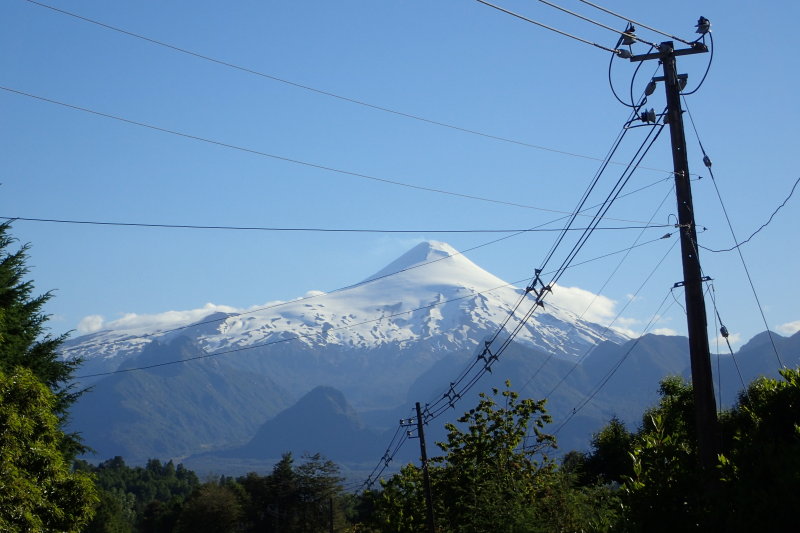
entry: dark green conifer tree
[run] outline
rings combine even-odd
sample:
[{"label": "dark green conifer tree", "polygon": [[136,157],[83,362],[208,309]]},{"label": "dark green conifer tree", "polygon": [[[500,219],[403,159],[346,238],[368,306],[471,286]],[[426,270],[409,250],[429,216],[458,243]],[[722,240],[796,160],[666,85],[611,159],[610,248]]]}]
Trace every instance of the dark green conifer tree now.
[{"label": "dark green conifer tree", "polygon": [[[56,395],[55,412],[63,429],[67,419],[68,409],[82,392],[75,389],[70,380],[80,360],[62,360],[57,352],[67,335],[51,336],[45,327],[49,316],[44,313],[44,307],[53,294],[49,292],[35,296],[33,282],[25,278],[28,273],[27,260],[28,244],[14,248],[15,239],[11,236],[9,223],[1,223],[0,228],[0,370],[8,374],[18,367],[27,368]],[[69,435],[64,439],[63,450],[68,458],[83,450],[77,435]]]}]

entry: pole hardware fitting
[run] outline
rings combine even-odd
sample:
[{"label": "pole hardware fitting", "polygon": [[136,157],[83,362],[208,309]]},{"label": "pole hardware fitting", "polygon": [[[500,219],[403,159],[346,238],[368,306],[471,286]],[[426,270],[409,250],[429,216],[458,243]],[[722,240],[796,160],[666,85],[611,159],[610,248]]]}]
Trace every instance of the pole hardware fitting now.
[{"label": "pole hardware fitting", "polygon": [[704,35],[710,31],[711,25],[710,20],[702,16],[700,16],[696,25],[695,24],[697,34]]},{"label": "pole hardware fitting", "polygon": [[642,122],[647,123],[655,123],[657,116],[654,109],[652,108],[640,113],[639,117]]},{"label": "pole hardware fitting", "polygon": [[[688,80],[688,74],[677,74],[676,78],[685,82]],[[666,78],[663,76],[652,77],[652,82],[661,82],[665,81]]]},{"label": "pole hardware fitting", "polygon": [[633,24],[629,22],[629,23],[625,31],[622,35],[620,39],[620,43],[627,46],[631,46],[635,44],[636,40],[635,32],[636,30]]},{"label": "pole hardware fitting", "polygon": [[[685,281],[682,281],[674,283],[673,288],[673,289],[676,288],[683,287],[687,284],[686,283]],[[699,280],[702,282],[712,281],[714,279],[709,276],[704,276]]]},{"label": "pole hardware fitting", "polygon": [[531,284],[526,289],[526,294],[532,292],[536,295],[536,305],[544,307],[543,299],[546,292],[552,292],[550,285],[544,285],[540,277],[542,270],[540,269],[535,269],[535,276]]},{"label": "pole hardware fitting", "polygon": [[499,354],[492,353],[490,349],[491,341],[485,341],[485,346],[482,352],[476,359],[484,361],[484,369],[491,373],[492,371],[491,367],[493,363],[499,359]]},{"label": "pole hardware fitting", "polygon": [[[455,390],[455,383],[451,382],[448,391],[442,396],[448,400],[448,406],[454,408],[455,406],[455,402],[461,398],[461,394],[457,393]],[[430,414],[428,411],[428,407],[426,404],[426,415]]]},{"label": "pole hardware fitting", "polygon": [[[688,74],[678,74],[675,76],[678,85],[679,91],[683,91],[688,83]],[[663,76],[653,78],[654,81],[664,81],[667,79]]]}]

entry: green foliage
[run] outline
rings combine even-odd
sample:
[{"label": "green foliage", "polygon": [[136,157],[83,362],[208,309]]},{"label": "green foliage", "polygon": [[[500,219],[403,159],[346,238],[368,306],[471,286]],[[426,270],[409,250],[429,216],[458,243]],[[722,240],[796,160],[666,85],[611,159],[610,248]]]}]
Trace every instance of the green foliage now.
[{"label": "green foliage", "polygon": [[92,476],[82,471],[72,471],[62,452],[62,444],[65,437],[58,427],[58,417],[54,414],[58,399],[30,370],[19,367],[10,374],[0,371],[0,530],[9,532],[36,531],[78,531],[90,520],[97,499]]},{"label": "green foliage", "polygon": [[[423,474],[421,469],[410,464],[402,467],[399,474],[392,476],[389,480],[381,482],[382,491],[367,491],[362,497],[362,505],[361,514],[366,525],[372,527],[374,531],[391,533],[426,531],[425,499],[423,485]],[[431,473],[438,478],[435,468],[431,468]]]},{"label": "green foliage", "polygon": [[139,532],[144,533],[195,532],[321,532],[329,530],[332,517],[336,530],[344,530],[348,524],[344,507],[351,509],[355,504],[352,497],[343,495],[338,466],[317,454],[304,456],[300,465],[295,465],[291,454],[286,453],[268,476],[251,473],[236,479],[224,477],[201,484],[194,473],[179,465],[151,458],[144,467],[128,467],[120,456],[94,466],[81,461],[76,464],[80,470],[94,473],[102,493],[95,520],[85,530],[89,532]]},{"label": "green foliage", "polygon": [[800,369],[784,369],[780,371],[782,379],[761,378],[754,381],[740,397],[738,406],[725,417],[723,425],[726,444],[720,468],[730,515],[730,531],[751,531],[756,530],[781,531],[796,525],[796,511],[797,495],[800,490]]},{"label": "green foliage", "polygon": [[633,434],[629,432],[618,418],[613,417],[605,427],[597,434],[593,436],[591,443],[592,453],[585,458],[582,467],[583,479],[591,483],[598,481],[602,483],[622,483],[625,478],[633,475],[632,462],[630,455],[633,439]]},{"label": "green foliage", "polygon": [[[9,250],[15,240],[9,233],[10,225],[3,222],[0,226],[0,371],[10,374],[18,367],[27,368],[57,396],[52,410],[59,416],[59,424],[63,427],[66,421],[69,407],[81,393],[68,383],[80,360],[64,361],[59,359],[57,351],[67,335],[53,337],[48,334],[45,325],[49,317],[42,310],[51,297],[51,293],[35,296],[33,282],[24,278],[28,272],[27,263],[28,245],[24,245],[15,250]],[[85,450],[75,434],[61,439],[59,447],[68,459]]]},{"label": "green foliage", "polygon": [[[437,443],[445,455],[433,459],[430,471],[437,532],[489,532],[611,531],[618,520],[619,503],[612,489],[603,486],[577,487],[574,473],[560,472],[546,454],[555,444],[554,438],[543,431],[549,421],[544,402],[520,398],[507,381],[505,390],[493,389],[492,395],[481,394],[478,405],[458,419],[458,424],[447,424],[448,442]],[[422,470],[409,464],[396,475],[382,483],[383,491],[366,493],[362,499],[362,530],[388,532],[427,532]]]},{"label": "green foliage", "polygon": [[616,489],[606,485],[594,484],[587,486],[579,486],[575,475],[562,469],[553,473],[537,496],[535,503],[528,510],[524,524],[518,529],[529,533],[572,532],[605,532],[616,531],[620,520],[620,500]]},{"label": "green foliage", "polygon": [[339,475],[339,469],[336,464],[318,454],[304,456],[304,462],[296,469],[298,509],[300,517],[300,531],[327,531],[330,520],[330,510],[334,500],[339,499],[342,491],[340,483],[344,480]]},{"label": "green foliage", "polygon": [[[292,453],[286,453],[274,467],[271,476],[263,480],[262,491],[253,494],[258,495],[258,500],[253,496],[254,504],[257,500],[260,505],[258,509],[267,515],[261,519],[265,526],[272,526],[275,530],[296,528],[299,516],[296,510],[298,483]],[[247,477],[259,479],[257,475],[253,474]]]},{"label": "green foliage", "polygon": [[135,497],[131,494],[118,489],[109,491],[99,490],[99,501],[95,511],[95,516],[85,529],[83,533],[133,533],[136,515],[135,510]]},{"label": "green foliage", "polygon": [[200,484],[196,474],[180,464],[176,467],[171,461],[162,464],[158,459],[150,459],[145,467],[128,467],[120,456],[94,466],[82,461],[76,462],[76,468],[94,474],[101,497],[96,516],[86,531],[133,531],[139,522],[141,531],[163,531],[166,525],[173,526],[177,519],[177,510],[184,501]]},{"label": "green foliage", "polygon": [[643,420],[642,427],[631,441],[630,450],[632,473],[624,478],[623,490],[627,522],[632,529],[647,531],[668,531],[697,529],[706,519],[708,510],[699,489],[704,486],[696,456],[692,387],[680,378],[669,377],[662,381],[659,392],[661,396],[659,405],[646,411]]},{"label": "green foliage", "polygon": [[660,404],[647,412],[643,427],[634,438],[631,453],[634,473],[623,486],[626,526],[631,531],[721,530],[732,532],[761,530],[774,531],[796,530],[795,513],[797,493],[800,487],[800,370],[783,369],[780,379],[760,378],[752,383],[734,408],[720,416],[723,445],[717,470],[704,479],[698,466],[691,386],[676,378],[669,378],[662,383]]},{"label": "green foliage", "polygon": [[633,473],[623,487],[629,520],[638,525],[644,531],[683,531],[700,528],[708,514],[704,499],[699,493],[698,488],[703,486],[694,449],[684,434],[670,433],[665,429],[664,417],[658,413],[650,416],[649,429],[640,435],[632,451]]},{"label": "green foliage", "polygon": [[[545,409],[545,400],[520,399],[507,382],[505,390],[493,389],[492,397],[481,392],[478,405],[458,419],[458,424],[467,424],[463,429],[454,424],[447,424],[447,442],[436,443],[446,455],[432,459],[432,463],[444,465],[436,474],[436,492],[440,507],[437,520],[442,526],[465,531],[511,531],[515,529],[520,518],[545,484],[545,479],[552,473],[554,464],[544,454],[555,442],[553,437],[544,433],[541,429],[551,420]],[[530,428],[534,434],[532,441],[525,439]],[[502,406],[498,406],[497,398],[502,400]]]},{"label": "green foliage", "polygon": [[196,489],[183,506],[175,531],[179,533],[225,533],[242,530],[240,523],[243,517],[243,508],[240,495],[234,486],[209,482]]},{"label": "green foliage", "polygon": [[[659,404],[644,413],[642,427],[632,434],[615,418],[593,439],[591,453],[569,452],[558,470],[545,456],[538,462],[527,456],[519,446],[525,436],[523,420],[529,418],[540,430],[546,420],[542,403],[521,401],[509,390],[504,391],[505,407],[498,406],[496,389],[492,397],[482,395],[478,406],[458,420],[466,429],[448,424],[448,441],[440,445],[445,453],[431,469],[438,532],[487,531],[544,532],[556,531],[637,532],[708,531],[744,532],[757,531],[796,531],[797,494],[800,489],[800,369],[783,369],[780,379],[761,378],[752,383],[734,408],[720,415],[723,443],[718,468],[708,477],[698,467],[692,387],[680,378],[669,377],[661,382]],[[362,520],[359,531],[426,532],[422,470],[409,464],[383,484],[381,492],[367,492],[362,498]],[[539,431],[536,444],[545,450],[551,439]]]}]

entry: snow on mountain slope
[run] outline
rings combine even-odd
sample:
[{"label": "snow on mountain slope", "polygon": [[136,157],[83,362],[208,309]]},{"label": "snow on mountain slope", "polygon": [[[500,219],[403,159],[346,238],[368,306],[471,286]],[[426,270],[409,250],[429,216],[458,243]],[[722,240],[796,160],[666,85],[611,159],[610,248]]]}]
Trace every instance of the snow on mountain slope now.
[{"label": "snow on mountain slope", "polygon": [[[350,288],[330,293],[311,293],[303,298],[236,313],[232,309],[208,305],[205,309],[143,317],[130,317],[108,324],[108,328],[72,340],[65,345],[64,357],[111,358],[120,361],[139,352],[150,340],[185,335],[193,337],[207,352],[260,345],[288,338],[311,347],[336,345],[366,349],[394,345],[401,349],[418,342],[432,343],[442,350],[473,349],[487,336],[495,332],[524,292],[480,268],[447,244],[439,242],[423,242],[365,281]],[[580,356],[600,340],[619,342],[626,339],[620,333],[581,319],[574,313],[547,302],[545,309],[539,309],[520,331],[516,341],[559,355]],[[511,329],[533,304],[533,298],[527,297],[506,329]],[[545,301],[559,303],[558,291],[574,290],[560,287]]]}]

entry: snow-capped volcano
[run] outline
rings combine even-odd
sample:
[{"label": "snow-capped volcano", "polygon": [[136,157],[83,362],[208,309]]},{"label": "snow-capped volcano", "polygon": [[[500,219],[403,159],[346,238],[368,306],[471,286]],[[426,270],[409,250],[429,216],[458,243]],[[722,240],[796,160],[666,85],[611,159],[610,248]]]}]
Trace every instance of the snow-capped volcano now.
[{"label": "snow-capped volcano", "polygon": [[[83,397],[74,411],[74,429],[87,435],[88,442],[107,456],[122,454],[135,457],[179,456],[243,444],[263,422],[317,387],[332,387],[345,393],[349,403],[361,412],[389,413],[410,400],[420,401],[453,378],[478,355],[484,341],[511,317],[497,338],[502,343],[535,302],[521,290],[482,269],[447,244],[425,241],[370,277],[347,288],[327,293],[312,292],[300,299],[244,310],[209,305],[202,309],[147,316],[128,315],[93,333],[72,339],[65,346],[63,357],[81,356],[85,360],[77,374],[82,386],[92,385],[94,392]],[[540,377],[558,379],[560,370],[604,340],[623,341],[621,334],[585,319],[559,305],[580,299],[582,306],[571,305],[580,313],[595,296],[579,289],[555,287],[544,303],[520,329],[514,346],[495,369],[497,379],[517,377],[520,362],[543,369],[541,361],[557,360]],[[284,450],[289,436],[277,434],[274,445]]]},{"label": "snow-capped volcano", "polygon": [[[96,332],[71,340],[65,347],[64,357],[80,355],[86,360],[78,373],[80,382],[93,388],[74,405],[71,430],[80,432],[103,457],[122,455],[142,462],[151,457],[180,457],[216,449],[229,449],[231,457],[261,457],[268,452],[324,450],[338,441],[340,458],[374,461],[385,449],[374,435],[395,429],[397,416],[404,416],[412,402],[436,401],[463,369],[475,362],[485,341],[512,315],[497,338],[501,343],[535,304],[532,297],[485,271],[445,243],[424,242],[361,283],[328,294],[310,293],[307,297],[244,311],[211,305],[199,310],[169,312],[151,316],[127,316]],[[658,381],[666,374],[679,374],[689,365],[685,338],[648,336],[636,343],[622,344],[626,338],[613,330],[579,317],[595,303],[603,309],[590,316],[613,316],[613,302],[580,289],[557,286],[520,330],[491,372],[479,377],[483,382],[462,399],[468,407],[479,391],[511,379],[523,394],[538,398],[549,389],[548,410],[562,421],[598,379],[627,359],[628,368],[616,375],[617,386],[607,387],[572,425],[574,446],[586,447],[586,436],[620,413],[633,421],[645,406],[654,404]],[[349,406],[368,417],[372,429],[353,431],[353,416],[336,417]],[[280,412],[316,389],[318,402],[299,401],[301,408]],[[572,363],[606,339],[620,344],[604,343],[578,366]]]},{"label": "snow-capped volcano", "polygon": [[[80,356],[87,360],[102,358],[110,366],[140,352],[152,340],[166,341],[177,336],[188,336],[208,352],[237,348],[264,346],[289,339],[310,348],[337,347],[357,349],[371,349],[392,346],[402,349],[413,344],[426,343],[437,351],[472,350],[488,335],[493,334],[507,318],[524,293],[479,267],[446,243],[424,241],[369,278],[348,288],[329,293],[312,293],[296,300],[272,304],[242,312],[210,306],[203,310],[173,312],[147,317],[134,316],[110,323],[106,329],[74,339],[65,346],[64,357]],[[615,331],[579,318],[576,314],[559,307],[559,288],[555,288],[544,309],[539,308],[514,338],[518,342],[556,355],[579,356],[602,340],[623,341],[626,337]],[[505,329],[510,331],[534,304],[533,297],[527,296]]]}]

